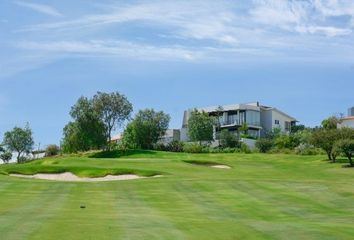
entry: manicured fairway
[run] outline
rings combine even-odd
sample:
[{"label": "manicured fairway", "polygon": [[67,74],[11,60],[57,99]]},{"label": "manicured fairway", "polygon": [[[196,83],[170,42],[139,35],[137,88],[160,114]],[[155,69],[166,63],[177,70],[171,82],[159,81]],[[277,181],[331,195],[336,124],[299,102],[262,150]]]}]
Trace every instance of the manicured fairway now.
[{"label": "manicured fairway", "polygon": [[[46,239],[202,239],[354,239],[354,169],[342,168],[342,164],[328,164],[323,156],[303,156],[264,154],[183,154],[152,152],[137,152],[126,157],[103,159],[83,157],[54,158],[41,160],[18,166],[0,166],[0,172],[18,172],[23,173],[71,171],[80,176],[98,176],[110,173],[134,173],[147,176],[163,173],[164,177],[112,182],[58,182],[29,179],[21,179],[0,174],[0,240]],[[202,165],[190,164],[194,161],[207,161],[225,164],[233,169],[217,169]],[[79,207],[85,205],[84,209]]]}]

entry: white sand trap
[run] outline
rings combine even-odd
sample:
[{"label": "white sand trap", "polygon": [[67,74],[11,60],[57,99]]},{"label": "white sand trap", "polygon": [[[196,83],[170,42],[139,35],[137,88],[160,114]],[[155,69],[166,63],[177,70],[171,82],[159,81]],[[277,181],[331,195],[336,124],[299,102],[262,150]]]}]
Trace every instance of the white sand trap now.
[{"label": "white sand trap", "polygon": [[[127,180],[131,180],[136,179],[147,178],[149,177],[144,177],[132,174],[114,175],[108,175],[104,177],[88,178],[86,177],[82,178],[75,175],[70,172],[63,172],[65,173],[51,174],[43,174],[41,173],[33,175],[14,174],[10,174],[10,176],[25,178],[38,179],[48,180],[59,181],[70,181],[91,182],[97,182],[108,181]],[[161,175],[156,175],[152,177],[161,177]]]},{"label": "white sand trap", "polygon": [[226,165],[211,165],[210,167],[214,168],[225,169],[231,169],[231,167]]}]

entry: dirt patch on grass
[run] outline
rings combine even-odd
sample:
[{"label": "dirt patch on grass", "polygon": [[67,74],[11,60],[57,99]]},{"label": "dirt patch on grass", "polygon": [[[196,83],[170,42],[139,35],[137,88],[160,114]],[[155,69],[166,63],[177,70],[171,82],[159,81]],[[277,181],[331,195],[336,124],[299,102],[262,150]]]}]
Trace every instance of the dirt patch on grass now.
[{"label": "dirt patch on grass", "polygon": [[92,178],[84,177],[82,178],[77,176],[70,172],[65,172],[63,173],[52,173],[48,174],[40,173],[32,175],[16,174],[9,174],[10,176],[17,177],[25,178],[38,179],[46,180],[59,181],[69,181],[74,182],[72,181],[87,182],[98,182],[109,181],[130,180],[148,178],[160,177],[163,175],[157,175],[149,177],[137,176],[139,175],[131,174],[113,175],[109,175],[102,177],[98,177]]}]

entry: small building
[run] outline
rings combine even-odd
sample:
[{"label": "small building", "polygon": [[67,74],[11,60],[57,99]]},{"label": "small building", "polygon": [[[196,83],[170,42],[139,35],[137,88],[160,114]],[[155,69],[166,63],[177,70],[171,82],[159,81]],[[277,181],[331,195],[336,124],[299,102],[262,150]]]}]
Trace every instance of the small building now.
[{"label": "small building", "polygon": [[117,145],[117,143],[121,142],[122,138],[123,138],[121,134],[117,134],[119,135],[112,136],[111,139],[111,143],[116,143]]},{"label": "small building", "polygon": [[180,141],[180,130],[178,129],[168,129],[162,137],[160,138],[159,143],[166,144],[168,144],[173,141]]},{"label": "small building", "polygon": [[338,124],[338,128],[348,127],[350,128],[354,128],[354,107],[350,108],[349,108],[348,112],[348,116],[346,117],[341,118]]}]

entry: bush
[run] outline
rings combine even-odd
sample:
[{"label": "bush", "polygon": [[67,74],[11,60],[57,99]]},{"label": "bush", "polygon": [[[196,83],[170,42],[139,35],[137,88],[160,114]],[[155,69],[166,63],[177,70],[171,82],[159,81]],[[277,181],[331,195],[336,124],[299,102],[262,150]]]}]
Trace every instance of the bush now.
[{"label": "bush", "polygon": [[258,139],[256,142],[256,146],[261,153],[265,153],[270,151],[272,149],[273,145],[274,145],[273,140],[269,139]]},{"label": "bush", "polygon": [[257,138],[247,134],[242,134],[241,133],[240,138],[251,139],[256,140]]},{"label": "bush", "polygon": [[247,154],[252,152],[248,145],[244,143],[241,143],[240,150],[240,152],[244,153],[248,153]]},{"label": "bush", "polygon": [[26,156],[20,156],[19,158],[18,156],[17,162],[20,163],[24,163],[29,160]]},{"label": "bush", "polygon": [[183,151],[187,153],[201,153],[206,152],[206,147],[197,143],[187,143],[189,144],[185,144],[183,148]]},{"label": "bush", "polygon": [[300,145],[295,148],[295,154],[302,155],[318,155],[323,153],[323,151],[321,149],[317,148],[312,145],[305,143],[301,143]]},{"label": "bush", "polygon": [[54,144],[50,144],[52,145],[48,145],[46,149],[45,154],[46,157],[58,155],[60,151],[60,150],[59,146],[58,146]]},{"label": "bush", "polygon": [[171,142],[170,142],[167,147],[168,151],[175,152],[183,152],[184,148],[184,143],[180,141],[176,140],[175,140]]},{"label": "bush", "polygon": [[220,136],[220,146],[223,148],[234,148],[239,146],[239,142],[235,134],[232,133],[228,130],[225,129],[221,131]]},{"label": "bush", "polygon": [[162,143],[156,143],[155,145],[154,143],[153,149],[157,151],[168,151],[168,149],[167,145],[166,145]]},{"label": "bush", "polygon": [[298,135],[293,134],[291,135],[281,135],[277,137],[274,141],[275,145],[279,148],[281,149],[285,148],[289,149],[293,149],[296,147],[300,144],[300,140]]}]

